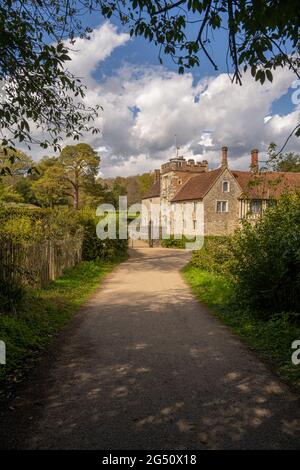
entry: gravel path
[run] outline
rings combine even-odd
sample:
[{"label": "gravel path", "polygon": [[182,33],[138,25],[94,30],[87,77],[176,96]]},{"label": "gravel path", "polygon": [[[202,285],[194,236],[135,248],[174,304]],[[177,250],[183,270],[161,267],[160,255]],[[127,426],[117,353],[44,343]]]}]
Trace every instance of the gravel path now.
[{"label": "gravel path", "polygon": [[187,261],[189,255],[184,250],[146,249],[132,250],[130,259],[115,269],[61,335],[21,390],[8,411],[1,417],[0,446],[6,448],[53,449],[231,449],[300,448],[300,401],[234,336],[197,301],[178,271]]}]

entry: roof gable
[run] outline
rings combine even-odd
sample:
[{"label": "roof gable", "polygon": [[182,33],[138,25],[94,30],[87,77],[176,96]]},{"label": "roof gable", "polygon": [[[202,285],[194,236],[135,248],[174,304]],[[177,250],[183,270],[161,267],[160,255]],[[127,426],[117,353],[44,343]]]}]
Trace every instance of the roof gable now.
[{"label": "roof gable", "polygon": [[186,201],[189,200],[202,199],[225,169],[219,168],[217,169],[201,173],[188,179],[182,187],[176,194],[171,201],[172,202]]}]

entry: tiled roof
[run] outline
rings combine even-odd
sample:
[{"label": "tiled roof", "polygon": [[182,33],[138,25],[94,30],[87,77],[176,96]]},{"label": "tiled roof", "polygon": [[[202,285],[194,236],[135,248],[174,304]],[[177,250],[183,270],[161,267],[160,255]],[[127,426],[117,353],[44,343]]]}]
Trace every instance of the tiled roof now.
[{"label": "tiled roof", "polygon": [[[255,173],[248,171],[232,171],[233,175],[240,186],[242,191],[242,197],[252,199],[276,199],[286,190],[296,189],[300,190],[300,173],[286,172],[267,172]],[[202,199],[213,184],[223,171],[222,167],[217,169],[201,173],[190,177],[176,193],[171,202],[175,202]],[[143,196],[143,199],[151,198],[160,196],[160,181],[158,180],[153,184],[148,193]]]},{"label": "tiled roof", "polygon": [[211,171],[201,173],[188,179],[179,191],[176,193],[171,202],[185,201],[187,200],[202,199],[206,193],[210,188],[215,181],[220,175],[223,171],[222,167]]},{"label": "tiled roof", "polygon": [[286,172],[263,172],[255,174],[255,173],[243,171],[232,171],[233,175],[239,184],[243,193],[241,197],[253,199],[276,199],[284,192],[290,190],[300,189],[300,173]]},{"label": "tiled roof", "polygon": [[160,179],[153,184],[149,190],[149,191],[141,198],[144,199],[155,197],[159,197],[160,195]]}]

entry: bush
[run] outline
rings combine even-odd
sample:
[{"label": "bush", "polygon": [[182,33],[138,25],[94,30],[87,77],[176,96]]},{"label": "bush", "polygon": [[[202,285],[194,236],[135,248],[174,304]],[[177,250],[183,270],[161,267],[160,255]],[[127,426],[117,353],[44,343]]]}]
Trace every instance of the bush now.
[{"label": "bush", "polygon": [[204,240],[204,244],[202,248],[193,252],[191,261],[191,265],[200,269],[206,271],[214,273],[224,273],[228,271],[228,265],[232,259],[231,242],[231,238],[222,236],[207,236]]},{"label": "bush", "polygon": [[180,238],[174,238],[174,236],[172,236],[168,239],[162,239],[161,242],[161,246],[165,248],[179,248],[184,249],[185,247],[186,240],[184,237]]},{"label": "bush", "polygon": [[98,220],[93,209],[84,209],[80,211],[66,208],[44,209],[37,208],[3,207],[0,210],[0,311],[15,311],[22,300],[25,290],[28,285],[36,287],[46,285],[50,280],[59,276],[65,267],[70,267],[82,260],[91,261],[100,259],[110,261],[127,256],[127,240],[99,240],[96,233],[96,227]]},{"label": "bush", "polygon": [[274,207],[269,208],[255,226],[245,223],[242,229],[234,234],[232,246],[233,259],[230,265],[230,271],[234,277],[236,285],[236,295],[246,304],[252,307],[266,311],[268,315],[277,312],[285,311],[290,312],[300,312],[300,193],[283,196]]},{"label": "bush", "polygon": [[127,255],[128,244],[128,240],[108,239],[103,240],[99,239],[96,232],[96,227],[100,217],[95,216],[95,211],[91,209],[84,209],[78,212],[78,222],[83,228],[82,260],[89,261],[100,259],[109,260],[113,260]]}]

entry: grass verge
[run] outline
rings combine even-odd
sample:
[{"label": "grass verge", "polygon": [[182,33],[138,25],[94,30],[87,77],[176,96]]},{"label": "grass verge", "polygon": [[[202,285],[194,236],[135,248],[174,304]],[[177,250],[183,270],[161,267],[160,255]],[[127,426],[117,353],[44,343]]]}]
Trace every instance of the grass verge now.
[{"label": "grass verge", "polygon": [[293,351],[290,346],[294,340],[300,340],[300,325],[296,323],[291,315],[285,314],[276,314],[269,320],[264,320],[260,318],[253,312],[242,309],[234,303],[233,296],[233,289],[224,276],[201,270],[188,264],[183,270],[183,276],[190,285],[197,298],[208,306],[216,316],[232,329],[232,331],[236,334],[249,345],[251,349],[255,350],[262,359],[269,364],[276,373],[287,383],[300,392],[300,366],[293,365],[291,358]]},{"label": "grass verge", "polygon": [[0,382],[15,382],[20,380],[30,361],[37,357],[50,342],[54,335],[58,333],[71,318],[81,304],[95,291],[103,277],[125,258],[121,258],[113,262],[103,261],[85,261],[70,269],[66,270],[60,278],[54,281],[46,288],[27,292],[21,310],[16,314],[0,314],[0,339],[5,341],[7,365],[0,365]]}]

